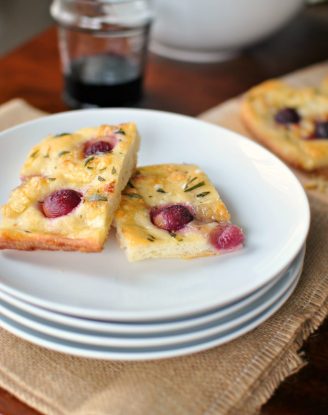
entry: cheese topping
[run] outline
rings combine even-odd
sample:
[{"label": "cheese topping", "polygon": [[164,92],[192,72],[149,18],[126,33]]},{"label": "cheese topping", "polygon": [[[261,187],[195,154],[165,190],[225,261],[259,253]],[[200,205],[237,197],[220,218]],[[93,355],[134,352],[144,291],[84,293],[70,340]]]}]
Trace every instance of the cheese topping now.
[{"label": "cheese topping", "polygon": [[[205,174],[196,165],[186,165],[164,164],[138,168],[136,174],[130,181],[122,195],[121,205],[116,213],[115,221],[120,237],[124,239],[123,243],[129,250],[129,247],[153,244],[160,244],[164,246],[168,243],[176,245],[183,243],[203,243],[206,249],[214,251],[208,240],[209,233],[221,222],[230,222],[230,216],[228,211],[213,185]],[[168,205],[181,204],[187,206],[193,214],[194,220],[176,232],[169,232],[159,228],[152,223],[150,217],[150,211],[152,207],[170,206]]]}]

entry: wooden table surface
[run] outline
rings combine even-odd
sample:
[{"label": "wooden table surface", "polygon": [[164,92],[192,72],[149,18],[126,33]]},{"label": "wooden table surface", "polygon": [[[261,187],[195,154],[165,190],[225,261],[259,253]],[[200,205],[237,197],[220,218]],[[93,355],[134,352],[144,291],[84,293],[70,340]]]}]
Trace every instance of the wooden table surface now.
[{"label": "wooden table surface", "polygon": [[[268,78],[278,76],[328,58],[328,5],[311,6],[305,10],[286,27],[273,37],[245,51],[239,56],[227,62],[211,64],[194,64],[177,62],[150,55],[148,63],[145,84],[145,95],[139,106],[143,108],[152,108],[177,112],[194,116],[225,100],[241,93],[251,86]],[[60,71],[56,34],[54,29],[50,29],[8,55],[0,59],[0,104],[16,97],[21,97],[41,109],[52,113],[68,109],[61,100],[62,81]],[[306,343],[304,351],[309,364],[302,370],[284,381],[274,395],[262,409],[261,415],[328,415],[328,320]],[[28,407],[0,388],[0,415],[38,415],[36,411]]]}]

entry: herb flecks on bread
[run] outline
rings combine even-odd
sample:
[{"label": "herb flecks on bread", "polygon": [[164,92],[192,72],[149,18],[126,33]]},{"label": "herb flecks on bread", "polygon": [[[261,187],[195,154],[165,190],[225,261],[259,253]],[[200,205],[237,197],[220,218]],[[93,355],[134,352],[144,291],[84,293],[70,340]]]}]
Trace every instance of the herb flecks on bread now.
[{"label": "herb flecks on bread", "polygon": [[2,220],[0,226],[0,249],[9,249],[32,250],[36,249],[59,250],[75,250],[87,252],[96,252],[101,250],[107,238],[112,219],[120,201],[121,193],[135,169],[139,142],[139,137],[134,123],[115,125],[104,125],[94,128],[85,128],[73,133],[63,133],[49,136],[31,150],[21,171],[22,183],[11,194],[8,202],[2,207]]},{"label": "herb flecks on bread", "polygon": [[117,229],[117,235],[121,246],[125,249],[129,260],[134,261],[150,258],[191,258],[214,255],[241,247],[244,239],[241,229],[230,223],[230,214],[215,188],[204,172],[194,165],[163,164],[138,168],[136,174],[132,177],[123,193],[120,206],[115,216],[114,224]]}]

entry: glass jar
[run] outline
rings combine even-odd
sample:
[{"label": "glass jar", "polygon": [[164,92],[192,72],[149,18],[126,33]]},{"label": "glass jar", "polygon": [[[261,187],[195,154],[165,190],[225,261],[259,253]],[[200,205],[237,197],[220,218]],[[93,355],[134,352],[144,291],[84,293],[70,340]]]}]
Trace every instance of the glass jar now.
[{"label": "glass jar", "polygon": [[51,14],[58,24],[59,47],[64,78],[64,100],[71,107],[75,108],[120,106],[133,105],[141,98],[144,72],[149,32],[152,16],[150,0],[54,0],[51,6]]}]

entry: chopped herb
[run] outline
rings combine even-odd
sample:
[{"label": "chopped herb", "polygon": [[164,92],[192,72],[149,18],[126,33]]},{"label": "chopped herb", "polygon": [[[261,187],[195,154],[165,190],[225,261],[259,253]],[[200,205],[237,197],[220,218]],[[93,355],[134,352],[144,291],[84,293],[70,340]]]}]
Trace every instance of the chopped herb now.
[{"label": "chopped herb", "polygon": [[114,176],[117,172],[115,167],[113,167],[112,169],[112,173]]},{"label": "chopped herb", "polygon": [[125,131],[121,128],[114,133],[119,134],[126,135]]},{"label": "chopped herb", "polygon": [[39,152],[39,150],[35,150],[30,156],[31,158],[35,158],[36,156]]},{"label": "chopped herb", "polygon": [[102,168],[98,171],[102,172],[106,170],[108,168],[106,167]]},{"label": "chopped herb", "polygon": [[186,185],[185,183],[184,190],[185,190],[187,189],[189,185],[197,179],[197,176],[196,176],[192,178],[187,180]]},{"label": "chopped herb", "polygon": [[167,193],[164,189],[160,188],[159,187],[156,191],[160,193]]},{"label": "chopped herb", "polygon": [[89,163],[96,158],[93,156],[89,156],[85,161],[84,166],[87,166],[88,164]]},{"label": "chopped herb", "polygon": [[58,153],[58,157],[61,157],[62,156],[70,153],[70,151],[60,151],[62,152]]},{"label": "chopped herb", "polygon": [[106,180],[101,176],[98,176],[98,181],[102,181],[102,182]]},{"label": "chopped herb", "polygon": [[135,188],[135,187],[130,180],[129,182],[128,180],[127,186],[131,188]]},{"label": "chopped herb", "polygon": [[87,199],[90,201],[108,201],[108,198],[105,196],[97,194],[95,194],[91,196]]},{"label": "chopped herb", "polygon": [[148,195],[149,199],[150,198],[154,197],[152,195]]},{"label": "chopped herb", "polygon": [[32,233],[32,232],[28,230],[24,230],[25,233]]},{"label": "chopped herb", "polygon": [[47,154],[42,157],[46,158],[49,158],[49,154]]},{"label": "chopped herb", "polygon": [[178,235],[174,232],[170,231],[172,232],[169,232],[170,236],[176,239],[178,243],[179,242],[182,242],[183,240],[183,238],[182,237]]},{"label": "chopped herb", "polygon": [[138,199],[142,199],[142,196],[136,193],[123,193],[123,195],[131,198]]},{"label": "chopped herb", "polygon": [[148,241],[153,242],[157,239],[153,236],[154,235],[149,234],[148,233],[147,239]]},{"label": "chopped herb", "polygon": [[87,166],[87,169],[92,170],[93,170],[93,167],[89,166]]},{"label": "chopped herb", "polygon": [[61,133],[54,135],[54,137],[57,137],[55,138],[60,137],[67,135],[70,135],[70,133],[65,132]]},{"label": "chopped herb", "polygon": [[57,179],[53,177],[48,177],[48,180],[50,181],[54,181]]},{"label": "chopped herb", "polygon": [[201,182],[200,182],[191,187],[185,188],[184,192],[189,192],[194,190],[205,185],[205,182],[203,181]]},{"label": "chopped herb", "polygon": [[211,193],[209,192],[211,191],[206,191],[201,193],[200,193],[196,195],[196,197],[201,198],[206,196]]},{"label": "chopped herb", "polygon": [[195,181],[197,178],[197,176],[194,177],[187,182],[188,185]]}]

